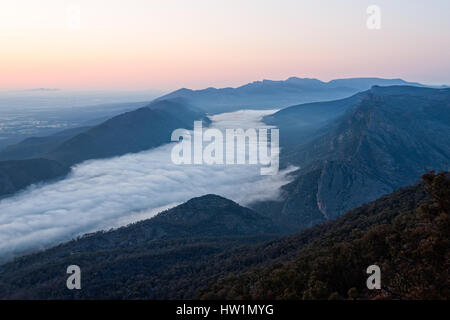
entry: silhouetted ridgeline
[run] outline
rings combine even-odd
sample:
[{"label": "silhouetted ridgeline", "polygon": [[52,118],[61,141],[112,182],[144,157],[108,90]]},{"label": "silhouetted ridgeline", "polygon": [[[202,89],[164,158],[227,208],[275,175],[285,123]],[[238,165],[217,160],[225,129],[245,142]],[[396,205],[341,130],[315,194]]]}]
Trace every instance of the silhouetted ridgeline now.
[{"label": "silhouetted ridgeline", "polygon": [[165,99],[182,98],[194,105],[210,113],[232,112],[241,109],[267,109],[282,108],[297,104],[340,99],[348,97],[362,91],[370,89],[374,85],[386,86],[401,85],[407,85],[422,86],[421,84],[409,82],[399,79],[363,78],[336,79],[328,82],[324,82],[316,79],[291,77],[283,81],[277,81],[269,80],[257,81],[235,88],[208,88],[201,90],[192,90],[184,88],[165,95],[158,99]]}]

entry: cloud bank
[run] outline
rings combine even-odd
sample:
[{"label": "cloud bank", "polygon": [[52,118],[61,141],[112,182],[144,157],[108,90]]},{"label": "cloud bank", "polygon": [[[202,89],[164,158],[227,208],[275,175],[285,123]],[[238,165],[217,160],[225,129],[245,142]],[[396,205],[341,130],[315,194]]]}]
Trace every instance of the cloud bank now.
[{"label": "cloud bank", "polygon": [[[168,144],[158,148],[134,154],[102,160],[87,161],[74,167],[70,175],[64,180],[41,186],[33,186],[14,197],[5,199],[0,202],[0,259],[2,260],[27,251],[41,249],[68,240],[85,233],[117,227],[151,217],[163,210],[174,206],[195,197],[210,193],[217,194],[233,200],[243,205],[259,200],[276,199],[279,195],[280,187],[289,182],[288,173],[294,169],[289,169],[272,176],[260,176],[259,165],[176,165],[171,162],[170,154],[173,144]],[[212,117],[213,126],[232,126],[241,127],[263,125],[258,120],[269,111],[240,111],[233,113]]]}]

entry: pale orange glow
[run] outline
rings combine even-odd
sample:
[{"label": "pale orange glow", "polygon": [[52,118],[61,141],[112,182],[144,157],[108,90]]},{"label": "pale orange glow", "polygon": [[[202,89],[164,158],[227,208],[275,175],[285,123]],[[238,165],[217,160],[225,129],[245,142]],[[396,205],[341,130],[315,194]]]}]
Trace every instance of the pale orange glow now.
[{"label": "pale orange glow", "polygon": [[[401,77],[411,80],[439,83],[450,82],[450,40],[448,19],[443,17],[443,7],[450,8],[449,3],[436,0],[434,8],[431,0],[428,9],[417,16],[410,16],[418,10],[407,1],[378,1],[384,12],[382,30],[367,30],[365,11],[367,4],[362,1],[325,1],[320,5],[315,1],[244,1],[140,1],[47,1],[23,1],[3,1],[0,5],[0,89],[50,87],[84,89],[89,88],[134,89],[221,86],[235,86],[246,82],[265,78],[282,79],[292,76],[316,77],[325,80],[339,77],[364,76]],[[78,5],[80,9],[80,29],[71,30],[67,25],[67,6]]]}]

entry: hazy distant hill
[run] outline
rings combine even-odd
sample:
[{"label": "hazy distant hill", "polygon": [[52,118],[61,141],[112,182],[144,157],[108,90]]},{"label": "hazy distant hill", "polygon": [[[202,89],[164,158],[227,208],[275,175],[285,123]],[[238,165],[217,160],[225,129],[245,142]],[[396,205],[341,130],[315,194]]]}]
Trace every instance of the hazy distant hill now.
[{"label": "hazy distant hill", "polygon": [[78,128],[68,129],[48,136],[40,137],[33,137],[27,138],[20,142],[9,146],[0,151],[0,160],[19,160],[41,157],[56,148],[65,141],[89,129],[91,127],[82,127]]},{"label": "hazy distant hill", "polygon": [[188,129],[192,128],[195,120],[199,120],[205,117],[204,113],[198,111],[192,107],[175,101],[162,100],[152,103],[148,106],[116,116],[66,141],[56,148],[47,154],[48,158],[57,160],[63,163],[71,165],[85,160],[103,158],[122,155],[128,153],[137,152],[156,147],[165,143],[169,143],[172,131],[178,128],[184,128]]},{"label": "hazy distant hill", "polygon": [[[284,187],[285,200],[281,205],[281,213],[275,210],[274,217],[284,221],[289,226],[304,227],[336,217],[349,210],[405,185],[411,184],[419,175],[430,170],[448,170],[450,166],[450,89],[435,89],[401,86],[391,87],[374,87],[366,93],[362,101],[354,108],[350,108],[346,114],[338,119],[330,131],[305,145],[289,148],[281,155],[283,165],[290,163],[301,167],[294,181]],[[284,128],[280,126],[280,136]]]},{"label": "hazy distant hill", "polygon": [[391,85],[421,85],[416,83],[412,83],[399,79],[362,78],[342,79],[333,80],[329,82],[323,82],[317,79],[299,78],[293,77],[283,81],[275,81],[269,80],[257,81],[235,88],[220,88],[222,89],[210,88],[199,90],[181,89],[168,94],[158,99],[184,98],[190,103],[210,113],[228,112],[246,108],[260,109],[275,108],[280,108],[303,103],[331,100],[344,98],[357,93],[357,92],[370,89],[371,86],[376,85],[388,86]]}]

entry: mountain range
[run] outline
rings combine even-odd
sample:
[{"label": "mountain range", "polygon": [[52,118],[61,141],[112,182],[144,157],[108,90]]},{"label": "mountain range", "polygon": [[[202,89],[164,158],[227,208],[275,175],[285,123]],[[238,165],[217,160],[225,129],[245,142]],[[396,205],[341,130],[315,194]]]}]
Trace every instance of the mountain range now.
[{"label": "mountain range", "polygon": [[399,85],[405,85],[422,86],[421,84],[409,82],[399,79],[363,78],[338,79],[325,82],[315,79],[291,77],[286,80],[280,81],[269,80],[257,81],[235,88],[208,88],[200,90],[193,90],[184,88],[173,92],[163,96],[158,99],[164,99],[183,98],[190,103],[200,108],[209,113],[214,113],[229,112],[247,108],[252,109],[271,109],[287,107],[296,104],[340,99],[345,98],[358,92],[370,89],[374,85],[386,86]]},{"label": "mountain range", "polygon": [[[301,168],[294,175],[294,181],[283,188],[283,201],[279,202],[255,204],[254,208],[294,231],[336,217],[350,209],[410,183],[419,175],[431,169],[449,170],[449,158],[449,89],[434,89],[417,86],[397,86],[383,87],[375,86],[370,89],[339,100],[302,104],[288,107],[264,118],[265,123],[277,126],[280,130],[281,154],[281,165],[285,167],[292,164]],[[0,161],[0,167],[9,167],[8,176],[3,174],[0,196],[7,196],[33,183],[55,179],[55,172],[62,178],[69,171],[69,167],[85,160],[111,157],[146,150],[169,142],[170,133],[177,128],[191,128],[195,119],[210,122],[205,113],[185,97],[168,100],[156,100],[145,107],[118,115],[96,126],[66,130],[48,137],[30,138],[0,151],[0,160],[20,160],[12,167],[4,161]],[[339,88],[342,82],[360,88],[375,81],[390,83],[400,80],[360,79],[335,80],[325,84]],[[32,166],[32,159],[41,159],[40,163],[47,161],[47,168],[57,165],[58,169],[45,171],[42,165],[32,177],[26,178],[26,168]],[[291,78],[285,81],[322,88],[324,83],[317,80]],[[286,83],[273,82],[282,86]]]},{"label": "mountain range", "polygon": [[[339,218],[289,236],[278,238],[263,216],[216,195],[208,195],[193,199],[182,205],[159,214],[154,218],[108,232],[97,232],[41,252],[22,257],[0,267],[0,299],[155,299],[312,299],[403,298],[416,299],[431,298],[440,299],[448,297],[448,293],[450,175],[444,173],[436,174],[424,175],[423,182],[404,188],[351,211]],[[383,269],[383,290],[371,291],[365,286],[366,268],[374,263]],[[71,264],[78,264],[82,271],[83,290],[67,290],[65,270]]]},{"label": "mountain range", "polygon": [[337,100],[320,102],[308,103],[296,105],[284,108],[273,114],[264,117],[263,121],[267,124],[276,126],[281,130],[280,139],[281,146],[286,150],[293,146],[297,147],[311,141],[329,130],[332,123],[350,109],[355,108],[362,102],[367,92],[363,91],[346,98]]},{"label": "mountain range", "polygon": [[[291,182],[282,187],[280,200],[253,203],[246,208],[218,195],[205,195],[163,212],[153,218],[114,230],[91,233],[49,249],[24,256],[0,266],[0,298],[21,298],[190,299],[198,297],[205,299],[275,299],[437,298],[448,297],[448,268],[450,182],[448,173],[424,174],[432,170],[450,171],[450,88],[426,88],[419,84],[405,85],[405,81],[368,78],[334,80],[326,83],[313,79],[291,78],[285,81],[263,81],[232,89],[180,90],[152,102],[148,106],[116,116],[98,125],[65,131],[52,136],[28,139],[2,150],[0,156],[0,196],[7,196],[32,184],[64,177],[73,165],[89,159],[100,159],[146,150],[169,142],[171,132],[177,128],[191,128],[195,119],[209,122],[207,114],[246,108],[271,108],[290,102],[288,107],[264,118],[265,123],[279,127],[281,147],[280,167],[297,166],[297,170],[291,173]],[[366,266],[376,263],[383,267],[383,291],[376,294],[365,289]],[[83,290],[68,291],[65,286],[65,268],[73,263],[83,269]],[[326,100],[326,94],[339,100],[313,102],[316,98]],[[414,184],[423,173],[423,183]],[[394,84],[384,87],[373,83]]]},{"label": "mountain range", "polygon": [[[74,128],[44,137],[32,137],[0,150],[0,166],[5,166],[2,161],[13,160],[46,159],[56,161],[60,167],[66,168],[86,160],[111,157],[146,150],[168,142],[171,132],[177,128],[191,128],[194,120],[210,121],[205,115],[226,111],[233,111],[244,108],[270,108],[286,106],[297,103],[342,98],[369,88],[373,85],[400,85],[409,84],[422,87],[420,83],[412,83],[399,79],[361,78],[339,79],[325,82],[315,79],[305,79],[292,77],[284,81],[274,81],[270,80],[258,81],[236,88],[193,90],[181,89],[159,98],[144,107],[121,114],[94,126]],[[307,111],[297,115],[296,119],[305,119],[302,126],[298,123],[288,124],[291,117],[289,113],[297,108],[293,107],[274,116],[279,118],[274,123],[282,122],[281,118],[287,119],[283,125],[282,143],[287,144],[290,136],[296,136],[290,143],[296,144],[300,141],[308,141],[320,133],[323,123],[338,116],[349,103],[356,103],[363,94],[357,94],[353,97],[334,102],[305,105],[301,108]],[[32,162],[22,161],[15,164],[14,169],[9,170],[8,175],[14,180],[16,175],[23,182],[16,187],[5,179],[1,179],[5,186],[0,186],[0,197],[11,195],[32,183],[43,182],[54,179],[54,175],[42,170],[35,175],[40,179],[25,179],[20,178]],[[271,123],[272,120],[268,118],[266,122]]]},{"label": "mountain range", "polygon": [[[283,202],[256,204],[255,208],[294,231],[338,216],[348,210],[412,182],[419,175],[429,170],[448,170],[450,150],[447,142],[450,137],[449,89],[434,89],[417,86],[397,86],[383,87],[376,86],[340,100],[293,105],[264,118],[264,122],[279,127],[282,151],[281,166],[295,165],[301,168],[294,174],[295,180],[283,188]],[[96,126],[68,130],[47,137],[29,138],[16,145],[10,146],[0,152],[0,159],[15,161],[13,166],[8,162],[0,161],[0,167],[8,168],[8,173],[2,173],[0,196],[10,195],[30,184],[62,177],[69,171],[69,167],[84,160],[106,158],[146,150],[169,142],[170,133],[177,128],[191,128],[194,120],[202,119],[208,123],[206,113],[183,98],[173,98],[173,100],[157,100],[142,108],[116,116]],[[338,88],[342,82],[360,88],[378,79],[348,79],[344,81],[335,80],[325,84]],[[322,88],[324,84],[318,80],[290,78],[286,82]],[[36,158],[42,163],[46,161],[46,166],[37,166],[34,175],[27,175],[27,168],[31,167]],[[273,82],[285,86],[285,82]]]},{"label": "mountain range", "polygon": [[349,210],[413,182],[418,176],[431,170],[449,170],[450,166],[450,89],[435,89],[403,86],[381,87],[376,86],[366,92],[338,101],[297,106],[282,110],[270,117],[270,123],[279,126],[281,136],[283,132],[291,133],[304,128],[303,118],[313,119],[323,113],[326,108],[334,108],[338,110],[330,114],[336,119],[330,123],[327,116],[322,123],[316,120],[315,132],[321,128],[322,132],[308,142],[301,141],[297,144],[288,141],[284,146],[280,161],[283,166],[291,164],[300,167],[291,183],[283,187],[284,197],[281,203],[266,204],[266,210],[261,204],[254,208],[267,211],[278,221],[293,229],[306,227],[335,218]]}]

